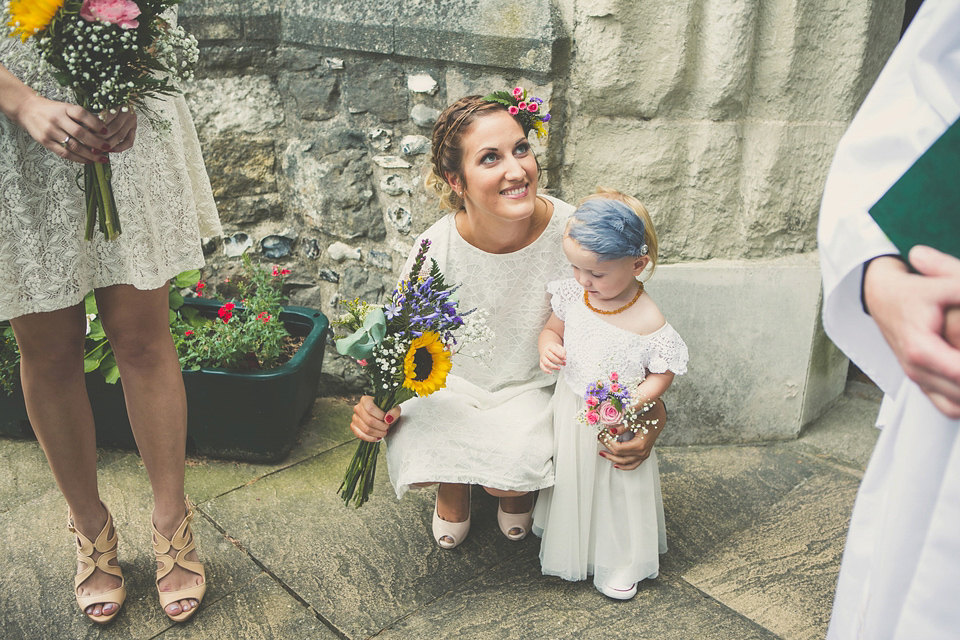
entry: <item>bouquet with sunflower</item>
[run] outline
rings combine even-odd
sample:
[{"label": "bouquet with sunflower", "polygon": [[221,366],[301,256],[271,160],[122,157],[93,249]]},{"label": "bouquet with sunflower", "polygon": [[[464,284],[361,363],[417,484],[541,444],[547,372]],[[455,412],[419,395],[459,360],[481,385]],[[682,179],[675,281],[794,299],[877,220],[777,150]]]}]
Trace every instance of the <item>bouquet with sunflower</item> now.
[{"label": "bouquet with sunflower", "polygon": [[[338,352],[356,359],[365,367],[373,386],[373,398],[378,407],[386,411],[415,395],[425,397],[444,387],[447,375],[452,366],[451,358],[458,345],[455,335],[465,326],[464,317],[472,312],[460,313],[452,294],[456,288],[447,285],[435,260],[431,259],[429,269],[424,269],[430,241],[423,239],[408,277],[402,281],[393,292],[389,303],[382,307],[355,300],[346,303],[347,313],[333,324],[347,329],[351,334],[335,341]],[[367,501],[372,492],[380,443],[361,441],[338,491],[346,504],[353,500],[357,509]]]},{"label": "bouquet with sunflower", "polygon": [[[198,57],[197,41],[166,19],[162,14],[182,0],[6,0],[3,11],[11,36],[33,45],[39,53],[41,64],[61,85],[72,91],[79,105],[95,113],[136,108],[149,118],[153,117],[146,103],[147,98],[178,93],[177,81],[190,79]],[[121,231],[111,184],[110,162],[84,165],[83,187],[86,209],[85,239],[92,240],[95,221],[108,240],[117,238]],[[166,123],[153,119],[160,127]]]}]

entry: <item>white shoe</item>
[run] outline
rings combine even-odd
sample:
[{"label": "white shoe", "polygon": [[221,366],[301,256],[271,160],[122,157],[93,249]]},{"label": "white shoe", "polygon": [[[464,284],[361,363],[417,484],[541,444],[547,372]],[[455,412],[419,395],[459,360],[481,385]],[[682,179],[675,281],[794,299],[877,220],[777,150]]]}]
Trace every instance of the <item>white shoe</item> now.
[{"label": "white shoe", "polygon": [[453,549],[465,540],[469,532],[471,520],[469,513],[470,501],[468,497],[468,516],[466,520],[462,522],[451,522],[441,519],[436,504],[433,516],[432,530],[434,538],[440,547],[444,549]]},{"label": "white shoe", "polygon": [[530,510],[524,513],[516,514],[504,512],[498,500],[498,509],[497,516],[499,528],[506,537],[511,540],[516,541],[523,540],[529,531],[530,531],[533,519],[532,515],[534,506],[532,502]]}]

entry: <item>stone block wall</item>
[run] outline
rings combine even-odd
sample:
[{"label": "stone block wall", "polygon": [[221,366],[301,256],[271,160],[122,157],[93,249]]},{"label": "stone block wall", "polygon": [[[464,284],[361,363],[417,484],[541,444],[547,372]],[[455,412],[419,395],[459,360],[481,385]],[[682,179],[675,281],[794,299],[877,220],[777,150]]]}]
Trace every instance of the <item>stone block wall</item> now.
[{"label": "stone block wall", "polygon": [[[403,0],[323,2],[312,0],[188,0],[181,8],[181,23],[201,40],[202,69],[187,91],[224,224],[224,236],[206,242],[210,282],[232,275],[244,250],[291,269],[290,300],[335,315],[337,299],[358,297],[377,302],[390,291],[417,234],[442,215],[421,187],[429,162],[429,135],[439,110],[462,95],[522,85],[546,100],[554,117],[547,142],[535,145],[544,169],[544,189],[573,203],[602,184],[636,195],[649,206],[661,237],[662,269],[651,283],[651,292],[693,348],[690,373],[671,390],[674,421],[666,442],[726,442],[791,437],[842,389],[844,364],[820,330],[815,228],[821,188],[835,145],[898,38],[903,0],[680,0],[668,3],[627,0]],[[328,393],[362,389],[361,371],[330,351],[325,366]],[[780,350],[764,349],[769,338],[790,331]],[[728,375],[739,375],[738,392],[728,385]],[[756,363],[754,367],[729,367],[733,361]]]}]

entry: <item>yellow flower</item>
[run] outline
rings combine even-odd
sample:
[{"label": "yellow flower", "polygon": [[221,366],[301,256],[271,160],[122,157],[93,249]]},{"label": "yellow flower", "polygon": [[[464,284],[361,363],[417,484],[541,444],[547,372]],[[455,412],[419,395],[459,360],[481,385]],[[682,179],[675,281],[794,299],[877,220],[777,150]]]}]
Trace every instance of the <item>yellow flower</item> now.
[{"label": "yellow flower", "polygon": [[533,125],[536,134],[538,139],[543,137],[547,135],[546,126],[542,122],[538,120],[534,120]]},{"label": "yellow flower", "polygon": [[12,28],[11,36],[19,36],[22,42],[46,28],[63,5],[65,0],[11,0],[9,7],[9,12],[11,16],[8,26]]},{"label": "yellow flower", "polygon": [[421,336],[413,340],[405,357],[404,364],[404,377],[403,386],[411,390],[421,397],[429,395],[441,388],[445,387],[446,377],[452,366],[451,355],[442,342],[439,334],[432,332],[424,332]]}]

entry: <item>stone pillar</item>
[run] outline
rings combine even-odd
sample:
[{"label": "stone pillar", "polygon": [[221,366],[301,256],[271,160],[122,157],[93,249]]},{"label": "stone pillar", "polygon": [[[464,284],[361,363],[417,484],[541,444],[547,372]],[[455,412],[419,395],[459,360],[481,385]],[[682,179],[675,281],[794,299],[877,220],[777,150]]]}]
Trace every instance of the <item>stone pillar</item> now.
[{"label": "stone pillar", "polygon": [[898,39],[903,0],[884,0],[844,3],[785,0],[691,0],[663,3],[606,0],[565,3],[563,14],[570,24],[573,42],[565,158],[560,180],[564,197],[575,199],[602,185],[626,191],[648,205],[660,236],[661,264],[647,289],[691,347],[690,370],[667,395],[673,421],[663,440],[670,443],[713,443],[792,438],[844,389],[847,361],[827,339],[820,325],[820,282],[816,251],[816,223],[823,182],[837,142]]}]

